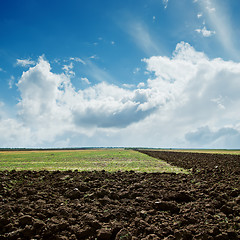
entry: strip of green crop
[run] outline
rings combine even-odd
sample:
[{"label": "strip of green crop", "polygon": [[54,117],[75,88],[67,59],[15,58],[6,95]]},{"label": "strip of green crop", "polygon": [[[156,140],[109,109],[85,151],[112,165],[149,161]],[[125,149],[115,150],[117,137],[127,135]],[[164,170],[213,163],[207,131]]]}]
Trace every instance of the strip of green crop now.
[{"label": "strip of green crop", "polygon": [[97,150],[82,150],[76,151],[72,150],[60,151],[10,151],[0,152],[0,170],[33,170],[37,171],[42,170],[74,170],[83,171],[104,170],[112,172],[117,171],[129,171],[131,170],[139,172],[164,172],[187,173],[187,170],[172,166],[163,161],[132,150],[116,149],[101,149]]}]

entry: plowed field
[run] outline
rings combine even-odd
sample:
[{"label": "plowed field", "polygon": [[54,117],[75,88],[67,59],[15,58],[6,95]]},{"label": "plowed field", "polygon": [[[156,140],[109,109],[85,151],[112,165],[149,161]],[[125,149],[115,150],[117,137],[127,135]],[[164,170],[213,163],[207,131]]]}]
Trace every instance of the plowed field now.
[{"label": "plowed field", "polygon": [[240,184],[239,179],[240,167],[240,156],[236,157],[221,155],[160,152],[152,151],[140,151],[153,156],[162,159],[176,166],[192,169],[192,174],[158,173],[139,173],[132,171],[119,172],[93,171],[86,171],[82,172],[72,171],[0,171],[0,239],[73,239],[116,239],[120,240],[135,239],[142,239],[146,240],[155,239],[207,239],[240,239]]}]

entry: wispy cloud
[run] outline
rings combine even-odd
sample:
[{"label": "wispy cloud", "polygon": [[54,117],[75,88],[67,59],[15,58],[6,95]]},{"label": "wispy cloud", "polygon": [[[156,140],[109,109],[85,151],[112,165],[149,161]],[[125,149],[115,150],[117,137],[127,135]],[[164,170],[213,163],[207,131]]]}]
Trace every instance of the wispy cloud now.
[{"label": "wispy cloud", "polygon": [[96,64],[89,60],[87,61],[86,62],[87,67],[86,70],[86,74],[92,78],[99,82],[108,82],[110,83],[117,82],[113,76],[106,70],[100,67]]},{"label": "wispy cloud", "polygon": [[234,58],[239,60],[239,47],[237,47],[235,43],[236,39],[235,32],[232,27],[230,16],[227,12],[226,8],[222,5],[221,5],[220,1],[202,0],[197,1],[200,5],[203,11],[207,17],[209,22],[214,30],[216,31],[217,35],[219,41],[230,56]]},{"label": "wispy cloud", "polygon": [[133,74],[137,74],[141,69],[138,67],[136,67],[133,72]]},{"label": "wispy cloud", "polygon": [[11,90],[14,84],[15,78],[14,76],[11,76],[8,82],[9,87]]},{"label": "wispy cloud", "polygon": [[93,55],[88,58],[90,59],[97,59],[98,58],[97,55]]},{"label": "wispy cloud", "polygon": [[83,77],[82,76],[81,81],[82,81],[89,85],[92,83],[87,79],[89,78]]},{"label": "wispy cloud", "polygon": [[30,59],[17,59],[17,60],[16,64],[24,67],[28,67],[30,65],[34,65],[35,63],[36,62]]},{"label": "wispy cloud", "polygon": [[202,34],[203,37],[209,37],[214,35],[217,33],[215,31],[207,30],[205,26],[201,29],[196,29],[195,31],[201,34]]},{"label": "wispy cloud", "polygon": [[72,61],[79,62],[85,65],[86,64],[85,61],[78,57],[70,57],[71,62]]},{"label": "wispy cloud", "polygon": [[136,44],[144,53],[148,55],[159,54],[160,52],[159,46],[158,45],[154,40],[145,24],[139,21],[129,21],[127,25],[127,32],[131,37]]},{"label": "wispy cloud", "polygon": [[74,67],[72,62],[68,65],[64,65],[62,69],[64,70],[66,75],[70,76],[74,76],[75,74],[74,70],[73,72],[73,67]]},{"label": "wispy cloud", "polygon": [[166,9],[168,5],[168,1],[170,0],[163,0],[164,8]]},{"label": "wispy cloud", "polygon": [[130,88],[128,89],[133,88],[136,86],[133,84],[123,84],[122,86],[126,88]]}]

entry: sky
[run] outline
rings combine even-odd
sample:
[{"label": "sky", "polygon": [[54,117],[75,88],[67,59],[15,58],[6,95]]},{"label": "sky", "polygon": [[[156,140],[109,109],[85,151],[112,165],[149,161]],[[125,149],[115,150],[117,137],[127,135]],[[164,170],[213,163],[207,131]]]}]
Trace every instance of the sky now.
[{"label": "sky", "polygon": [[236,0],[119,0],[91,0],[87,1],[77,0],[0,0],[0,148],[101,147],[142,147],[175,148],[240,148],[240,24],[240,1]]}]

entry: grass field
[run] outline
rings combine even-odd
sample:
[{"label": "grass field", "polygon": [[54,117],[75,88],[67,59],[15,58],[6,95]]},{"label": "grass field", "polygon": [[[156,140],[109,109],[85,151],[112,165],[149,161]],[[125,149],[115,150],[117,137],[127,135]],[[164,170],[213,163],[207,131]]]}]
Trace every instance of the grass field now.
[{"label": "grass field", "polygon": [[76,170],[83,171],[104,170],[112,172],[120,170],[121,171],[129,171],[131,170],[141,172],[175,172],[177,173],[182,172],[187,173],[187,171],[183,169],[169,165],[165,162],[132,150],[116,149],[100,149],[96,150],[90,149],[92,150],[64,150],[56,151],[58,150],[50,151],[4,151],[0,152],[0,170],[40,170]]}]

